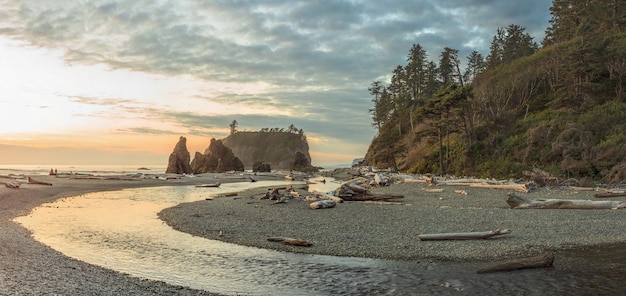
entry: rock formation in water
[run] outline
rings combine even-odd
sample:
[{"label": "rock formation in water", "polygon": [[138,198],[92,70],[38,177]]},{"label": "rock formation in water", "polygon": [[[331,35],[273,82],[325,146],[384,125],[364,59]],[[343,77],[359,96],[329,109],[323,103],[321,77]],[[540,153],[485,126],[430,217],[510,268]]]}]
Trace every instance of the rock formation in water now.
[{"label": "rock formation in water", "polygon": [[311,164],[309,159],[300,151],[296,151],[294,154],[290,169],[292,170],[305,172],[311,169]]},{"label": "rock formation in water", "polygon": [[[308,171],[317,170],[311,164],[311,158],[309,152],[309,147],[305,137],[301,134],[290,132],[283,132],[262,131],[258,132],[237,132],[226,137],[223,141],[225,146],[231,148],[234,154],[240,158],[246,168],[253,169],[253,165],[257,162],[269,164],[270,168],[276,170],[288,170],[292,169],[302,171]],[[297,156],[297,168],[292,167]]]},{"label": "rock formation in water", "polygon": [[196,152],[193,160],[191,163],[191,169],[193,173],[198,174],[211,172],[216,173],[228,171],[244,171],[244,165],[240,159],[236,157],[232,150],[223,144],[222,140],[217,140],[212,138],[209,147],[206,149],[204,154]]},{"label": "rock formation in water", "polygon": [[166,173],[183,174],[183,173],[188,174],[193,173],[190,164],[190,154],[186,146],[186,137],[181,136],[172,153],[170,154],[166,171]]}]

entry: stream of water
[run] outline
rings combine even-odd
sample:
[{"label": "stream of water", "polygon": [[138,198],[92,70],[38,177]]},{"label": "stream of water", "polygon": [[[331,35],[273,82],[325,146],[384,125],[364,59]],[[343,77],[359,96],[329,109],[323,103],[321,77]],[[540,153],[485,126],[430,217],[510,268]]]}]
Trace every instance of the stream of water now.
[{"label": "stream of water", "polygon": [[193,236],[173,230],[157,217],[158,211],[181,203],[202,200],[212,195],[243,190],[253,186],[278,186],[285,181],[263,181],[254,183],[226,183],[217,188],[197,188],[193,186],[156,187],[94,193],[61,199],[38,207],[29,215],[15,219],[33,232],[34,238],[73,258],[135,276],[225,294],[264,295],[401,295],[434,294],[526,295],[573,294],[611,295],[625,290],[626,268],[626,254],[624,245],[608,248],[606,252],[588,253],[584,251],[567,253],[553,268],[520,271],[511,273],[476,274],[475,270],[485,265],[476,263],[414,262],[297,254],[240,246]]}]

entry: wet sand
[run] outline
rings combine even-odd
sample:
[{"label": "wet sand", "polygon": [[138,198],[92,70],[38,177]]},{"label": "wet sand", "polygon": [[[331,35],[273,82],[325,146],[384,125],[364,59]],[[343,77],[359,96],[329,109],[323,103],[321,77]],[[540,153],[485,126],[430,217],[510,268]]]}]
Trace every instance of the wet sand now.
[{"label": "wet sand", "polygon": [[[0,185],[0,295],[7,295],[133,295],[217,295],[211,293],[149,280],[141,279],[72,259],[32,239],[28,230],[13,221],[15,217],[26,215],[34,208],[40,205],[63,197],[74,196],[90,192],[152,186],[163,186],[200,184],[214,181],[211,177],[197,178],[188,178],[168,181],[144,179],[136,181],[57,178],[50,176],[32,176],[37,180],[52,183],[52,186],[28,184],[24,184],[18,189],[11,189]],[[11,179],[1,178],[0,182],[11,182]],[[223,183],[235,180],[219,180]]]}]

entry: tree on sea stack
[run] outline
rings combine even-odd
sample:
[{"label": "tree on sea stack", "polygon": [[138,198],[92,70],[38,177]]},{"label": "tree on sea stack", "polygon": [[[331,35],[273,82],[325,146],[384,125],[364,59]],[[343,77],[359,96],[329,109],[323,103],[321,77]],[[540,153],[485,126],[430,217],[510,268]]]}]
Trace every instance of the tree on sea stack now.
[{"label": "tree on sea stack", "polygon": [[232,135],[236,133],[237,131],[238,122],[235,120],[233,120],[229,126],[230,128],[230,134]]}]

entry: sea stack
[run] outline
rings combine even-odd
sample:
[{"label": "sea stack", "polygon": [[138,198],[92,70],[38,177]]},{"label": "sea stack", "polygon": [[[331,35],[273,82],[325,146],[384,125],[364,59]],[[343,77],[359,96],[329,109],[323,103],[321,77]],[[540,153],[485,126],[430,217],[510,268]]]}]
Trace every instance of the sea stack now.
[{"label": "sea stack", "polygon": [[172,153],[170,154],[168,162],[168,166],[165,173],[182,174],[191,174],[192,172],[190,161],[190,154],[186,146],[186,137],[181,136]]},{"label": "sea stack", "polygon": [[232,150],[224,145],[221,140],[211,139],[209,147],[206,149],[204,154],[196,152],[193,160],[191,163],[191,171],[196,174],[209,173],[219,173],[229,171],[244,171],[244,166],[241,160],[237,157],[235,155]]}]

